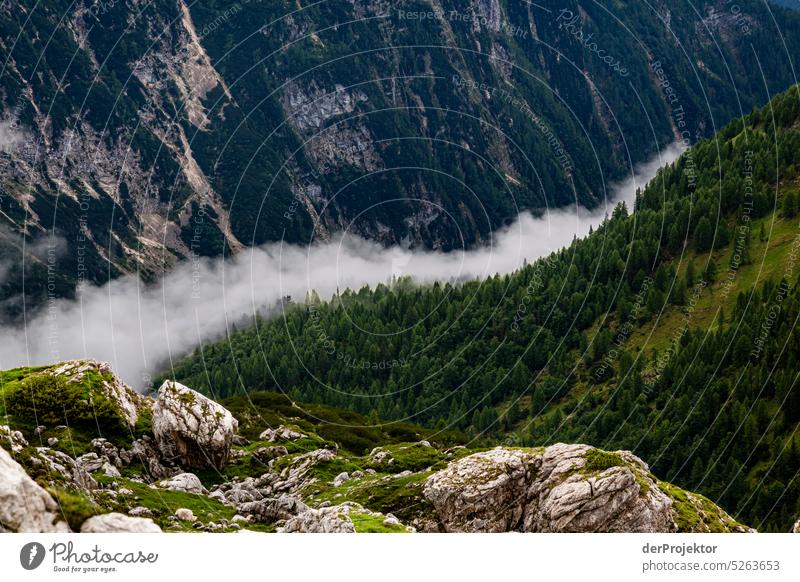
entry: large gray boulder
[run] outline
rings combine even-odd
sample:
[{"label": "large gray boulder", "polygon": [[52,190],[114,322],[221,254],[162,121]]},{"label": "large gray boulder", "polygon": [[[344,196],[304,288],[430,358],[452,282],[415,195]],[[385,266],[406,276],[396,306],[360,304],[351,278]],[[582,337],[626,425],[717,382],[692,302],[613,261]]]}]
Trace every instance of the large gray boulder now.
[{"label": "large gray boulder", "polygon": [[425,483],[424,492],[426,498],[432,503],[445,530],[449,532],[501,532],[521,530],[524,514],[529,504],[528,489],[541,463],[541,456],[523,450],[499,449],[474,454],[451,464],[445,469],[431,476]]},{"label": "large gray boulder", "polygon": [[[707,499],[659,482],[650,474],[647,465],[628,451],[607,453],[586,445],[558,445],[536,449],[511,449],[499,448],[474,454],[453,462],[445,469],[430,476],[424,485],[424,496],[434,507],[440,528],[448,532],[615,532],[748,531]],[[680,517],[677,504],[682,504]]]},{"label": "large gray boulder", "polygon": [[85,521],[81,526],[81,533],[161,533],[162,531],[160,527],[154,523],[152,519],[139,517],[131,517],[118,513],[110,513],[108,514],[94,516]]},{"label": "large gray boulder", "polygon": [[48,493],[28,476],[24,469],[10,455],[5,449],[0,448],[0,531],[7,531],[25,533],[36,533],[69,532],[66,522],[61,521],[58,505]]},{"label": "large gray boulder", "polygon": [[229,459],[233,437],[238,429],[238,422],[224,407],[193,390],[176,382],[166,381],[160,388],[153,408],[152,419],[153,432],[159,449],[164,457],[175,461],[185,467],[198,469],[209,468],[222,469]]},{"label": "large gray boulder", "polygon": [[[628,452],[604,453],[583,445],[555,445],[545,449],[537,476],[530,489],[531,504],[526,508],[524,530],[539,532],[669,532],[678,530],[674,520],[672,499],[659,489],[657,482],[649,476],[648,466]],[[620,465],[605,468],[592,468],[592,452]]]}]

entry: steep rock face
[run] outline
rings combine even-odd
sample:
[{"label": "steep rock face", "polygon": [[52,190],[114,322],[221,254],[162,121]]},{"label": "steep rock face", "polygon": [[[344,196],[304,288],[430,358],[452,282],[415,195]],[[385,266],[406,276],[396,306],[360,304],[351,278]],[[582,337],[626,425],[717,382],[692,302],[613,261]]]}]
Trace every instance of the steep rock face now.
[{"label": "steep rock face", "polygon": [[81,533],[161,533],[162,531],[160,527],[154,523],[152,519],[139,517],[131,517],[118,513],[110,513],[102,515],[94,516],[83,523],[80,529]]},{"label": "steep rock face", "polygon": [[167,459],[175,459],[183,466],[200,469],[209,467],[219,469],[225,466],[229,457],[233,438],[238,428],[238,422],[224,407],[187,387],[173,381],[166,381],[160,388],[154,405],[152,422],[154,435],[160,451]]},{"label": "steep rock face", "polygon": [[29,477],[25,471],[4,449],[0,447],[0,531],[8,530],[14,532],[37,532],[48,533],[69,531],[67,524],[60,520],[57,504],[49,494]]},{"label": "steep rock face", "polygon": [[659,483],[649,472],[647,465],[628,452],[607,453],[585,445],[558,444],[542,449],[520,450],[499,448],[475,454],[453,462],[445,469],[431,476],[425,483],[424,495],[432,504],[443,529],[449,532],[663,532],[686,531],[747,531],[720,509],[703,498],[682,492],[676,496],[668,484]]}]

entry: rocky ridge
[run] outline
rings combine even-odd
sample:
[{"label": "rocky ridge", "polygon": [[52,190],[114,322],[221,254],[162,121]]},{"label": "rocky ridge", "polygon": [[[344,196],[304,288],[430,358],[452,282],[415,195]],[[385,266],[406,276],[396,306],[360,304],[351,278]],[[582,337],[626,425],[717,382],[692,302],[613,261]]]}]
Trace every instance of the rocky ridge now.
[{"label": "rocky ridge", "polygon": [[126,431],[101,437],[65,426],[35,426],[7,409],[10,426],[0,427],[0,526],[6,531],[156,532],[161,531],[259,531],[332,533],[381,532],[659,532],[750,531],[708,500],[655,479],[645,463],[627,451],[607,452],[585,445],[558,444],[534,449],[501,447],[481,450],[436,441],[436,437],[417,432],[417,442],[402,441],[414,433],[378,434],[360,454],[350,434],[340,433],[348,448],[322,435],[331,428],[286,411],[303,410],[294,403],[264,408],[259,401],[279,402],[279,395],[263,395],[244,409],[236,401],[234,412],[173,381],[164,382],[155,398],[137,395],[114,376],[107,364],[86,360],[37,369],[21,369],[4,372],[3,395],[13,403],[19,391],[48,385],[41,378],[65,376],[72,384],[95,383],[114,401]]}]

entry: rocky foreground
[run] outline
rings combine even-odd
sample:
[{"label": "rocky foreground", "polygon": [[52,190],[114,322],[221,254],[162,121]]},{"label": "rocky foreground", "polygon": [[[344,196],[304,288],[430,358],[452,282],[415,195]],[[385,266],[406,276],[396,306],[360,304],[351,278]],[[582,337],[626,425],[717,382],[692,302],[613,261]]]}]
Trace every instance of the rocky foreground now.
[{"label": "rocky foreground", "polygon": [[[656,479],[643,461],[626,451],[607,452],[585,445],[556,444],[548,447],[475,449],[419,442],[397,442],[398,434],[370,451],[353,451],[322,435],[308,418],[253,406],[235,416],[223,406],[178,383],[165,382],[154,398],[139,395],[119,380],[107,364],[81,360],[46,368],[13,370],[2,373],[3,413],[9,424],[0,428],[0,532],[158,532],[162,531],[403,532],[750,532],[709,500]],[[366,429],[346,429],[369,443]],[[240,422],[250,438],[239,433]]]}]

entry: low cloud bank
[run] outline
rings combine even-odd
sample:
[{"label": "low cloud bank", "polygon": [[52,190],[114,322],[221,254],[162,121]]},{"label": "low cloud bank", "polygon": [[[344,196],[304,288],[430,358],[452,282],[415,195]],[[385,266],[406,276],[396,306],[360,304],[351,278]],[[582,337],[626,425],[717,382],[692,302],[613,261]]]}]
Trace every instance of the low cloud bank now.
[{"label": "low cloud bank", "polygon": [[639,166],[631,177],[612,189],[612,202],[594,211],[573,207],[551,211],[539,219],[525,212],[514,224],[496,233],[490,246],[454,253],[389,249],[351,236],[307,248],[274,243],[246,251],[226,260],[202,260],[182,264],[155,285],[146,286],[135,277],[120,278],[101,287],[83,287],[76,301],[60,300],[52,303],[22,328],[0,328],[0,369],[48,363],[71,358],[92,358],[111,362],[123,379],[140,389],[149,386],[151,373],[199,345],[222,336],[235,323],[289,295],[299,301],[312,289],[325,299],[340,290],[387,282],[392,276],[409,275],[421,282],[473,279],[510,271],[569,244],[575,236],[584,236],[601,222],[617,202],[624,200],[631,209],[636,190],[652,178],[658,168],[675,160],[682,150],[672,145],[651,161]]}]

